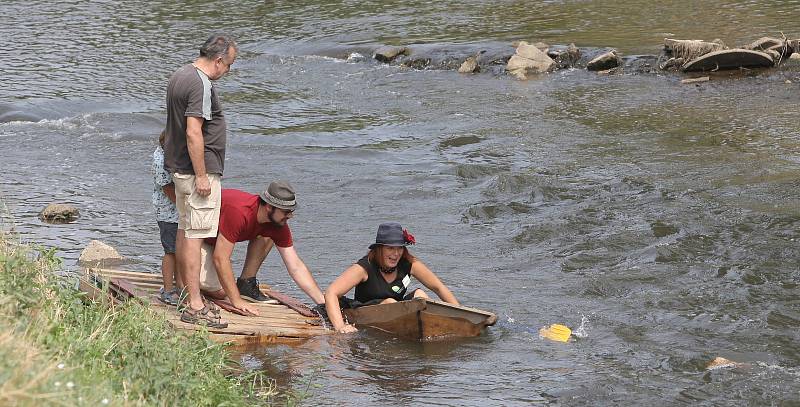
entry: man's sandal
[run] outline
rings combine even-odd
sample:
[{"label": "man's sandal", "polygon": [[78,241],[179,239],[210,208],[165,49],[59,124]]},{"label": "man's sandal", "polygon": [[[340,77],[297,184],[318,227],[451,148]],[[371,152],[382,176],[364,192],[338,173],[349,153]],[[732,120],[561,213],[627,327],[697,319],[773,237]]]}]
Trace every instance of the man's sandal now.
[{"label": "man's sandal", "polygon": [[[215,316],[219,317],[220,313],[220,307],[205,297],[206,296],[201,295],[204,307],[208,309],[210,313],[214,314]],[[178,311],[182,312],[187,309],[191,308],[188,303],[188,295],[185,295],[185,291],[181,293],[179,302],[177,306]]]},{"label": "man's sandal", "polygon": [[204,296],[202,296],[202,300],[205,307],[209,309],[209,312],[219,317],[221,311],[220,307],[213,302],[208,298]]},{"label": "man's sandal", "polygon": [[189,307],[186,307],[181,314],[181,321],[192,324],[204,326],[210,328],[221,329],[225,328],[229,325],[221,320],[219,314],[215,314],[210,310],[208,306],[204,306],[202,310],[194,310]]}]

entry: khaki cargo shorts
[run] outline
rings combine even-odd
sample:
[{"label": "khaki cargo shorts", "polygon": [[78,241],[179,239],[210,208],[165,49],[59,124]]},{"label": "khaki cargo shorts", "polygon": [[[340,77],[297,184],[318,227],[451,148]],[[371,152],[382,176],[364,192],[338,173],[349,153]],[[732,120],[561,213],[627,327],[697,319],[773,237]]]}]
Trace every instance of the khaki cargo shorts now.
[{"label": "khaki cargo shorts", "polygon": [[221,283],[219,281],[216,268],[214,263],[213,256],[214,246],[204,242],[201,247],[200,286],[201,290],[212,292],[218,291],[222,289]]},{"label": "khaki cargo shorts", "polygon": [[221,183],[219,174],[208,174],[211,187],[211,195],[204,197],[195,192],[195,175],[189,174],[173,173],[173,180],[175,185],[176,203],[179,217],[178,222],[178,229],[184,230],[186,238],[205,238],[217,236],[221,202]]}]

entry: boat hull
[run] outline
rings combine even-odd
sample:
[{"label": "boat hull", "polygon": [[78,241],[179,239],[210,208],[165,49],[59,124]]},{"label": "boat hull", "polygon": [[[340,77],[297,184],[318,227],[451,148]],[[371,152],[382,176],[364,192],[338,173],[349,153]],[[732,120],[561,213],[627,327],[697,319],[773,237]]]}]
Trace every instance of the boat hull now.
[{"label": "boat hull", "polygon": [[364,326],[380,330],[402,338],[421,341],[434,341],[453,338],[479,336],[487,326],[495,325],[496,317],[493,313],[466,307],[458,306],[428,299],[416,298],[416,299],[388,304],[373,305],[343,310],[344,315],[349,322],[359,327]]}]

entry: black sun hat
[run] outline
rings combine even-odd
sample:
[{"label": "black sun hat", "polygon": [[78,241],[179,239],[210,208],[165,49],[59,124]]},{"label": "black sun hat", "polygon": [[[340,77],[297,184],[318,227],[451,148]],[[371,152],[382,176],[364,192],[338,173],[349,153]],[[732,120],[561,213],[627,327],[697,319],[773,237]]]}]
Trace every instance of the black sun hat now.
[{"label": "black sun hat", "polygon": [[387,222],[379,225],[375,242],[369,246],[369,250],[379,245],[398,247],[411,245],[416,243],[414,237],[397,222]]}]

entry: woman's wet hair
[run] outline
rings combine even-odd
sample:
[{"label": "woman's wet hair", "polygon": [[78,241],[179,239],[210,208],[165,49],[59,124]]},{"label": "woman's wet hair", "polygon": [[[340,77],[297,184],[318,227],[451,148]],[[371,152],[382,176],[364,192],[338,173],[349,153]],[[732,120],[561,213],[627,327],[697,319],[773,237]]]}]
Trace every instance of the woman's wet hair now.
[{"label": "woman's wet hair", "polygon": [[219,35],[213,35],[207,39],[200,49],[200,56],[209,59],[215,59],[218,57],[223,57],[228,55],[229,50],[231,47],[238,52],[238,45],[230,36],[218,34]]}]

